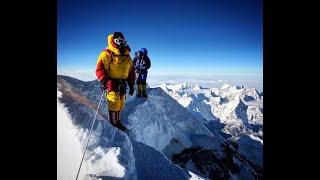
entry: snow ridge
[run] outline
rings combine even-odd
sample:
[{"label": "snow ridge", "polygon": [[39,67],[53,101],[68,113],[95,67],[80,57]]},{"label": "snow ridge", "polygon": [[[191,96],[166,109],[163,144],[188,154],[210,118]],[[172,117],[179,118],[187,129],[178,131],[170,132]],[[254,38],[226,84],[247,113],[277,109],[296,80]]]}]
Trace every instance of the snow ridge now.
[{"label": "snow ridge", "polygon": [[[122,122],[135,133],[136,139],[129,138],[127,134],[113,127],[107,122],[108,116],[106,103],[102,104],[98,114],[86,155],[82,172],[84,179],[184,179],[200,179],[220,177],[253,179],[256,175],[253,171],[260,172],[259,167],[250,166],[244,161],[248,161],[247,157],[251,158],[256,156],[251,154],[239,159],[238,153],[220,137],[221,129],[212,129],[211,122],[230,122],[229,116],[237,117],[235,122],[244,124],[246,128],[252,130],[250,125],[258,125],[262,119],[258,119],[262,114],[256,113],[256,108],[251,108],[249,116],[245,113],[248,108],[247,102],[252,105],[258,99],[244,101],[242,96],[237,98],[238,94],[243,95],[244,87],[232,87],[226,86],[222,89],[205,89],[198,86],[192,86],[187,83],[172,86],[161,84],[162,88],[148,88],[148,98],[139,98],[127,96],[126,107],[122,114]],[[69,115],[69,121],[76,130],[76,135],[79,141],[85,142],[101,93],[97,81],[84,82],[68,76],[58,76],[58,103],[66,107],[64,111]],[[183,153],[190,151],[187,149],[205,151],[218,161],[211,159],[207,167],[201,172],[199,162],[207,162],[207,157],[197,155],[197,151],[191,154],[198,161],[189,161],[185,167]],[[222,105],[229,102],[231,98],[233,103],[226,108],[226,112],[230,111],[230,115],[221,120],[214,113],[212,104]],[[83,152],[84,143],[78,146],[72,151]],[[243,149],[248,148],[248,142],[246,139],[239,147]],[[172,157],[179,157],[182,163],[174,162]],[[250,91],[247,96],[257,97],[254,91]],[[230,174],[225,167],[235,168]],[[225,102],[215,101],[219,98],[225,98]],[[254,135],[250,140],[257,141]],[[244,121],[243,117],[251,117]]]}]

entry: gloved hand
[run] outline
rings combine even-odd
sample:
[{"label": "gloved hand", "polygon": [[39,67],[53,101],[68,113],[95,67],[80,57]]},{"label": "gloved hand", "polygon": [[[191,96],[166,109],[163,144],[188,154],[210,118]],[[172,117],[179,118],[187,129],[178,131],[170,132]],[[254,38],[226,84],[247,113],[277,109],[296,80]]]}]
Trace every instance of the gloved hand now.
[{"label": "gloved hand", "polygon": [[131,97],[134,93],[134,88],[132,87],[130,87],[129,94]]},{"label": "gloved hand", "polygon": [[102,90],[106,90],[107,88],[107,79],[104,79],[100,81],[101,85],[102,86],[100,86]]}]

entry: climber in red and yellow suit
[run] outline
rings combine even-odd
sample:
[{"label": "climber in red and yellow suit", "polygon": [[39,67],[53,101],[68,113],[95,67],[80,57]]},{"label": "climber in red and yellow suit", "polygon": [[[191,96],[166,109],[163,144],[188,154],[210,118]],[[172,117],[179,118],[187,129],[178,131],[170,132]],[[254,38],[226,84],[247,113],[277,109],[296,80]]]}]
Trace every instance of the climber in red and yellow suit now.
[{"label": "climber in red and yellow suit", "polygon": [[132,96],[134,92],[135,72],[133,62],[129,54],[131,50],[124,37],[121,32],[116,32],[109,35],[108,38],[108,47],[100,53],[97,61],[96,70],[96,74],[101,84],[102,88],[106,90],[106,98],[108,103],[109,117],[110,123],[121,130],[126,131],[127,129],[121,122],[120,114],[123,107],[124,109],[125,101],[126,88],[128,84],[130,90],[128,94]]}]

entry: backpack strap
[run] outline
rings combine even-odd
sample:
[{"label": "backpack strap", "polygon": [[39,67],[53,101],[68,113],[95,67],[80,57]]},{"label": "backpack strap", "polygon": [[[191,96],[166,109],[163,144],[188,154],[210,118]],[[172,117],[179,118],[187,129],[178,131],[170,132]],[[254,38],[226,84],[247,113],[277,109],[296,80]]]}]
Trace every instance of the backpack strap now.
[{"label": "backpack strap", "polygon": [[109,49],[107,49],[103,50],[111,55],[112,60],[111,63],[113,61],[113,57],[116,56],[123,56],[128,57],[129,55],[130,54],[124,55],[116,55]]},{"label": "backpack strap", "polygon": [[107,53],[109,53],[111,56],[111,64],[113,61],[113,56],[114,56],[113,52],[109,49],[107,49],[103,50]]}]

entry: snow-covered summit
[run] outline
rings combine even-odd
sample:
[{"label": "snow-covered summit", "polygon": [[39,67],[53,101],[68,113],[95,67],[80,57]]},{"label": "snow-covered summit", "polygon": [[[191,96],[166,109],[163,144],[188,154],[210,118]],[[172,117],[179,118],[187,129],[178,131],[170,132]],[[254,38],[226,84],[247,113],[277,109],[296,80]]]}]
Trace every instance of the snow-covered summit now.
[{"label": "snow-covered summit", "polygon": [[[223,123],[227,125],[233,124],[233,125],[237,124],[236,128],[240,131],[250,129],[248,130],[253,130],[253,125],[263,126],[263,99],[261,95],[257,90],[253,88],[249,88],[242,86],[233,86],[225,84],[220,88],[209,88],[205,89],[200,87],[196,85],[192,87],[187,89],[177,88],[189,83],[185,83],[183,84],[167,85],[163,84],[159,86],[168,94],[172,97],[183,106],[200,119],[203,119],[207,121],[218,120]],[[257,133],[256,129],[253,131]],[[234,130],[228,129],[232,131]]]},{"label": "snow-covered summit", "polygon": [[[161,88],[148,88],[148,98],[139,98],[128,96],[125,109],[122,113],[122,120],[125,125],[132,130],[136,137],[135,139],[131,139],[126,134],[110,125],[108,121],[106,102],[100,108],[89,145],[83,168],[83,178],[92,179],[106,179],[110,178],[133,179],[188,179],[195,176],[207,178],[232,177],[244,177],[247,179],[254,179],[259,172],[259,168],[251,166],[247,159],[239,155],[237,151],[227,143],[227,145],[219,134],[215,134],[207,125],[202,122],[190,111],[184,107]],[[77,137],[82,144],[80,149],[75,150],[76,152],[83,151],[84,146],[94,115],[101,93],[98,82],[94,81],[84,82],[68,76],[58,76],[58,105],[64,107],[64,111],[69,115],[69,120],[77,131]],[[185,159],[184,153],[198,149],[209,154],[212,161],[205,163],[206,167],[202,167],[201,162],[205,162],[208,158],[203,156],[198,157],[197,152],[190,154],[198,160],[189,159]],[[187,83],[180,86],[172,86],[178,91],[196,90],[200,91],[203,89],[191,87]],[[194,98],[203,99],[208,99],[208,97],[197,94]],[[236,168],[231,173],[227,172],[228,168]],[[180,96],[190,96],[193,94],[189,92]]]}]

